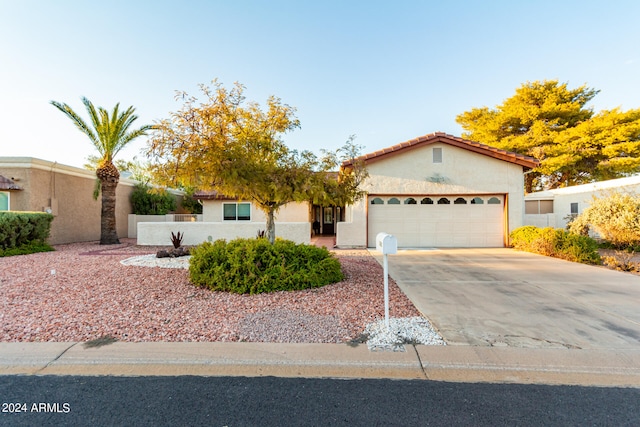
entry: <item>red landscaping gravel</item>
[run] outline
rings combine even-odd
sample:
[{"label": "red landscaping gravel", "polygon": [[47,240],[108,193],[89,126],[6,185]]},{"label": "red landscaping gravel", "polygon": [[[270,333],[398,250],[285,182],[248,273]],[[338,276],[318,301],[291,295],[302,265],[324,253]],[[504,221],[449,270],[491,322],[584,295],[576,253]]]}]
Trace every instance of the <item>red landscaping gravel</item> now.
[{"label": "red landscaping gravel", "polygon": [[[346,277],[342,282],[311,290],[255,295],[240,295],[215,292],[195,287],[189,283],[187,270],[154,267],[124,266],[119,261],[134,256],[155,253],[156,248],[135,246],[133,240],[125,239],[121,245],[101,246],[95,242],[58,245],[55,252],[0,258],[0,342],[87,341],[110,336],[122,341],[137,342],[231,341],[329,343],[345,342],[358,337],[369,323],[384,317],[383,284],[382,267],[364,250],[335,250]],[[421,315],[391,279],[389,286],[391,317],[411,317]]]}]

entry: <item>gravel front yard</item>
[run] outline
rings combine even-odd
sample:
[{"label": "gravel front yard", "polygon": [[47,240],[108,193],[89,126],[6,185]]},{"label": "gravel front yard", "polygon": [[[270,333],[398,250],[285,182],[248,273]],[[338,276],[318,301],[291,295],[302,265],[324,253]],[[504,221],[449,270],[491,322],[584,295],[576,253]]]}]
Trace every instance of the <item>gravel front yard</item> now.
[{"label": "gravel front yard", "polygon": [[[55,252],[0,258],[0,341],[8,342],[67,341],[88,341],[107,336],[128,342],[147,341],[227,341],[332,343],[349,341],[360,336],[366,325],[384,317],[383,285],[382,268],[365,250],[336,250],[346,277],[345,281],[313,290],[256,295],[251,296],[220,293],[194,287],[189,283],[187,270],[122,265],[119,261],[133,256],[154,253],[157,248],[135,246],[132,240],[124,239],[121,245],[101,246],[95,242],[56,246]],[[390,279],[390,317],[406,317],[419,316],[418,310]]]}]

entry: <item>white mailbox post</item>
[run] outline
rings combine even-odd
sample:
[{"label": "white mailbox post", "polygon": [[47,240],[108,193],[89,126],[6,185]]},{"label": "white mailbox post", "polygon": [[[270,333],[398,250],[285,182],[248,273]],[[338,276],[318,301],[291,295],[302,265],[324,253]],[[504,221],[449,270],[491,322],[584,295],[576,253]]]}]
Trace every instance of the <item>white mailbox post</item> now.
[{"label": "white mailbox post", "polygon": [[397,254],[397,240],[395,236],[382,232],[377,234],[376,239],[376,249],[383,254],[384,288],[385,318],[385,326],[389,328],[389,303],[388,280],[388,261],[387,254]]}]

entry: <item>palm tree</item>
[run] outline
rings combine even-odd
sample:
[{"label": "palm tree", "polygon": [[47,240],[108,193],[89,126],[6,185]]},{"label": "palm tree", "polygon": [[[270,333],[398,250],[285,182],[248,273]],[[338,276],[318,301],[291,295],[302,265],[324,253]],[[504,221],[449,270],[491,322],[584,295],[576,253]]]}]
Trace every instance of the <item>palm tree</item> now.
[{"label": "palm tree", "polygon": [[[73,121],[77,128],[87,136],[98,151],[100,158],[96,170],[96,174],[102,195],[101,222],[101,234],[100,241],[101,245],[120,243],[117,235],[115,209],[116,205],[116,188],[118,184],[120,175],[113,162],[115,155],[130,142],[138,137],[146,135],[147,131],[153,129],[153,125],[146,125],[134,130],[129,130],[133,122],[138,118],[134,113],[135,109],[131,106],[124,112],[119,112],[119,103],[114,107],[111,113],[101,107],[96,108],[88,99],[83,97],[82,101],[86,108],[91,120],[91,127],[68,105],[53,101],[51,103]],[[95,193],[96,198],[99,193]]]}]

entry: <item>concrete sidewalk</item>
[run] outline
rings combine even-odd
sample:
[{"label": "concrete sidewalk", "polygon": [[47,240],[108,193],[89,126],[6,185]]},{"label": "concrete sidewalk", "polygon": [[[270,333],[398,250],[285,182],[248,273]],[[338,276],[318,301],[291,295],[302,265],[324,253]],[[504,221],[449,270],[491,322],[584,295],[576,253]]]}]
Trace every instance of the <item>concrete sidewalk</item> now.
[{"label": "concrete sidewalk", "polygon": [[364,343],[354,347],[343,344],[220,343],[131,343],[117,342],[100,347],[88,348],[82,343],[0,343],[0,375],[14,374],[29,375],[108,375],[129,376],[186,375],[209,376],[277,376],[288,377],[420,379],[461,382],[485,382],[640,387],[640,350],[587,350],[496,347],[406,345],[406,352],[381,351],[371,352]]}]

